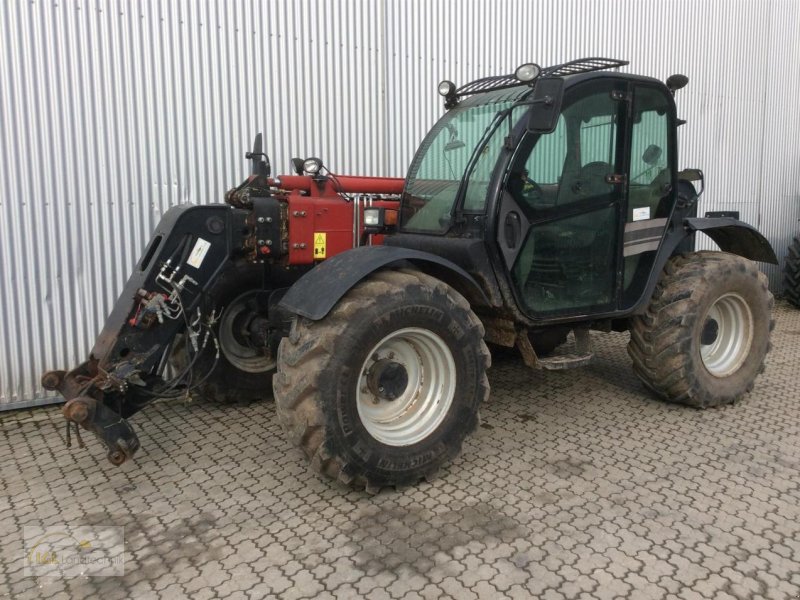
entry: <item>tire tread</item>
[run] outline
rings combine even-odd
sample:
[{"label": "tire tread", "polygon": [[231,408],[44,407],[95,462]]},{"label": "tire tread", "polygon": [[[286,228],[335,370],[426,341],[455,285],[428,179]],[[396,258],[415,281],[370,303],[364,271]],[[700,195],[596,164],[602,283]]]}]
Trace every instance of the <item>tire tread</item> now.
[{"label": "tire tread", "polygon": [[784,291],[786,299],[795,307],[800,308],[800,236],[796,236],[789,247],[784,268]]},{"label": "tire tread", "polygon": [[[288,432],[292,443],[299,446],[308,459],[312,469],[325,477],[372,494],[379,493],[382,484],[369,478],[366,473],[359,473],[354,465],[346,463],[343,457],[332,455],[326,446],[325,420],[319,400],[318,376],[325,370],[334,356],[337,338],[347,335],[353,319],[367,307],[377,302],[380,296],[415,285],[445,293],[454,310],[464,311],[470,326],[479,331],[481,339],[478,353],[483,365],[483,375],[480,383],[481,403],[489,399],[489,383],[485,372],[491,365],[490,353],[483,339],[485,329],[465,298],[452,288],[436,278],[412,269],[379,271],[350,290],[324,320],[313,322],[300,316],[294,322],[290,335],[282,340],[278,355],[278,371],[273,378],[273,387],[279,421]],[[395,486],[411,485],[422,479],[435,476],[436,466],[428,471],[422,471],[414,481],[396,481]],[[477,418],[463,424],[469,434],[477,425]],[[460,452],[460,448],[450,449],[450,460]]]},{"label": "tire tread", "polygon": [[[709,274],[715,271],[729,274],[738,269],[757,279],[759,285],[768,298],[768,306],[771,312],[774,301],[767,284],[767,278],[751,261],[723,252],[701,251],[673,257],[667,264],[654,292],[646,312],[631,319],[628,351],[633,363],[633,370],[646,386],[665,400],[698,408],[704,408],[729,404],[737,399],[737,395],[715,394],[704,388],[689,357],[691,345],[691,333],[698,317],[700,299],[710,284]],[[769,329],[774,328],[774,321],[770,315]],[[757,372],[764,371],[763,358]],[[752,390],[752,381],[747,384],[747,391]]]}]

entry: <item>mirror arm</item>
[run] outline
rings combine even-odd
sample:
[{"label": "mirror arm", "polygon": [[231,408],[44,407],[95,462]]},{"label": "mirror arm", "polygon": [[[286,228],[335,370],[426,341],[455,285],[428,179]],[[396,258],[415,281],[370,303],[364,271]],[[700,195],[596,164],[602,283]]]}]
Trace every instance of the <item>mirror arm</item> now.
[{"label": "mirror arm", "polygon": [[547,95],[544,97],[539,99],[531,100],[525,100],[519,101],[511,108],[515,108],[519,106],[530,106],[538,104],[543,104],[547,106],[552,106],[555,100],[551,95]]}]

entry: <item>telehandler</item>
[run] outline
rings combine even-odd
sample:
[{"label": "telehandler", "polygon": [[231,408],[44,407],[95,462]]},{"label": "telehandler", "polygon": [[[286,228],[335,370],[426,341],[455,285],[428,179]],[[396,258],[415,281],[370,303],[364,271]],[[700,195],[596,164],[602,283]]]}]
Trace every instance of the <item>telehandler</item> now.
[{"label": "telehandler", "polygon": [[[447,111],[421,142],[405,179],[346,177],[329,172],[319,159],[293,159],[296,174],[273,178],[258,137],[251,153],[253,174],[220,204],[175,207],[164,216],[85,363],[68,372],[45,373],[43,386],[63,393],[66,420],[98,435],[115,465],[131,457],[140,445],[127,419],[154,399],[204,392],[225,397],[268,393],[271,379],[279,418],[289,437],[321,474],[369,492],[428,479],[460,452],[463,440],[477,425],[479,408],[488,398],[489,344],[518,350],[526,366],[559,370],[584,365],[592,359],[590,331],[630,331],[629,351],[636,374],[656,395],[698,409],[732,403],[751,390],[770,346],[772,296],[754,261],[778,262],[768,242],[755,228],[732,218],[697,218],[703,175],[699,169],[678,171],[676,91],[689,82],[685,75],[672,75],[666,82],[618,71],[627,61],[589,57],[545,68],[526,62],[509,75],[486,77],[459,87],[447,80],[438,85]],[[699,230],[715,241],[722,251],[694,252],[694,236]],[[552,354],[571,332],[574,350]]]}]

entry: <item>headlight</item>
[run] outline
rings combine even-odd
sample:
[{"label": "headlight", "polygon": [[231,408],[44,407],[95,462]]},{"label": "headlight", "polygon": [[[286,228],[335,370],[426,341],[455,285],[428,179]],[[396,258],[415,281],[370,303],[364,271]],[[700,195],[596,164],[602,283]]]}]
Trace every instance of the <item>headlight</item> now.
[{"label": "headlight", "polygon": [[519,66],[515,72],[515,77],[522,82],[530,82],[537,78],[541,72],[541,68],[536,63],[527,63]]},{"label": "headlight", "polygon": [[311,158],[307,158],[303,163],[303,171],[309,174],[315,175],[319,172],[323,165],[322,160],[318,158],[313,157]]},{"label": "headlight", "polygon": [[438,85],[438,93],[443,96],[447,97],[455,93],[456,89],[454,83],[448,80],[442,80]]},{"label": "headlight", "polygon": [[364,223],[364,227],[382,227],[384,224],[384,219],[383,208],[365,208],[363,213]]}]

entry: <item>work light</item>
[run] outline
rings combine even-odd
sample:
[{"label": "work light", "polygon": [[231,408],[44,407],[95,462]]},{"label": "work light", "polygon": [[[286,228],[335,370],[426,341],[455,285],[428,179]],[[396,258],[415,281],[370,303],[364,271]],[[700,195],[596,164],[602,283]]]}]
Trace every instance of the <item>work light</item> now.
[{"label": "work light", "polygon": [[364,217],[364,227],[382,227],[384,224],[384,208],[373,207],[375,208],[365,208],[363,213]]},{"label": "work light", "polygon": [[438,85],[438,93],[445,97],[449,96],[455,93],[456,89],[454,83],[448,80],[442,80]]},{"label": "work light", "polygon": [[519,81],[527,83],[532,81],[540,75],[541,69],[536,63],[525,63],[518,67],[515,72],[515,76]]},{"label": "work light", "polygon": [[303,163],[303,169],[307,174],[315,175],[319,172],[322,167],[322,160],[316,157],[312,157],[306,159]]}]

